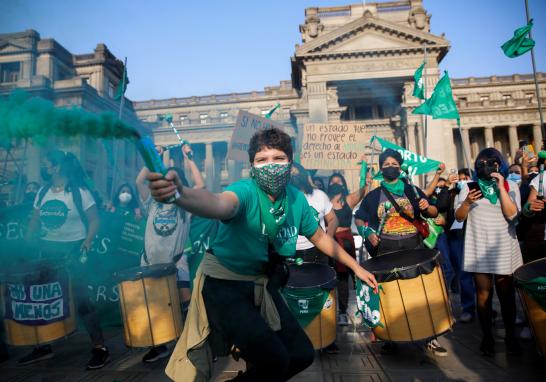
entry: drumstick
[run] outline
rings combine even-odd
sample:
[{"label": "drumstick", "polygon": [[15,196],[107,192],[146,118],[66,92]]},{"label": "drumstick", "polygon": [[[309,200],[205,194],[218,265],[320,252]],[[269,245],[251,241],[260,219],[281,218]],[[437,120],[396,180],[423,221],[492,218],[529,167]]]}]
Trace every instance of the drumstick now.
[{"label": "drumstick", "polygon": [[388,201],[384,203],[384,210],[379,227],[378,228],[377,236],[379,237],[380,236],[385,224],[387,216],[388,216],[388,211],[392,208],[392,204]]}]

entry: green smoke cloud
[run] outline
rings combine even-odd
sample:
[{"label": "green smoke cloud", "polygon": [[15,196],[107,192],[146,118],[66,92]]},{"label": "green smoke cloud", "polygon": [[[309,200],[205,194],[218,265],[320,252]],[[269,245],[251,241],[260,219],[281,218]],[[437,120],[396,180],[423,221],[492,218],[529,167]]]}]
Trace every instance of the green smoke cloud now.
[{"label": "green smoke cloud", "polygon": [[40,97],[32,97],[27,93],[21,90],[14,90],[6,100],[0,100],[0,142],[4,143],[14,138],[30,138],[38,144],[46,142],[49,137],[58,137],[69,138],[82,135],[98,138],[136,138],[140,136],[137,130],[131,126],[119,120],[113,113],[107,112],[96,114],[77,108],[57,108],[52,102]]}]

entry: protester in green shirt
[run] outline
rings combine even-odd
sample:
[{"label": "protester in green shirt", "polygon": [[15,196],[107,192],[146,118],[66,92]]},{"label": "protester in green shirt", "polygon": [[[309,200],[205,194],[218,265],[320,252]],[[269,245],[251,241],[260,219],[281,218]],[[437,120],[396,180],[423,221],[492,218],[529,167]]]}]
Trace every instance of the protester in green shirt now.
[{"label": "protester in green shirt", "polygon": [[[201,266],[205,278],[201,290],[194,289],[189,315],[201,299],[205,306],[214,344],[213,351],[215,355],[224,355],[220,350],[235,345],[240,351],[240,356],[252,366],[247,371],[237,376],[233,381],[286,381],[306,368],[314,361],[314,351],[311,343],[287,307],[278,290],[285,283],[288,276],[283,259],[294,256],[298,234],[306,236],[320,251],[351,268],[358,277],[375,289],[378,285],[373,275],[364,269],[321,229],[303,194],[289,184],[293,153],[290,137],[279,129],[267,129],[256,133],[251,139],[248,150],[251,167],[251,179],[237,181],[219,194],[184,187],[175,172],[169,172],[165,177],[156,173],[148,175],[151,193],[157,201],[165,202],[178,192],[181,196],[175,201],[178,206],[197,215],[222,220],[211,253],[206,255]],[[255,293],[259,278],[265,280],[261,293],[267,295],[256,308]],[[271,297],[273,304],[268,305],[267,297]],[[217,346],[219,338],[225,347]],[[197,369],[203,365],[194,364]],[[186,324],[185,331],[190,330]]]}]

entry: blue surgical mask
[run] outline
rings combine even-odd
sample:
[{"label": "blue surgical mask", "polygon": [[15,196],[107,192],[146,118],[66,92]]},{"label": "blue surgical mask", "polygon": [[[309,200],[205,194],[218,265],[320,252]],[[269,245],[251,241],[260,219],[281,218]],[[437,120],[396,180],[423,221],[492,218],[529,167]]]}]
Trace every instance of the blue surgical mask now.
[{"label": "blue surgical mask", "polygon": [[463,186],[469,182],[466,180],[461,180],[463,181],[458,181],[456,185],[459,190],[462,190]]},{"label": "blue surgical mask", "polygon": [[520,174],[514,173],[510,173],[507,178],[509,180],[519,184],[520,183],[522,178]]}]

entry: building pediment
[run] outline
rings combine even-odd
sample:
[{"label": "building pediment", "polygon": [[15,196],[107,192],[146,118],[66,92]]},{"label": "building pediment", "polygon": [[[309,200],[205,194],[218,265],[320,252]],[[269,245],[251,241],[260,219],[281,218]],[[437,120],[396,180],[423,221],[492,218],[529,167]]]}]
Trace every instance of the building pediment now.
[{"label": "building pediment", "polygon": [[7,42],[1,43],[0,41],[0,54],[26,52],[29,50],[29,47],[22,46],[14,43],[12,42]]},{"label": "building pediment", "polygon": [[394,51],[421,49],[423,44],[432,49],[440,49],[439,60],[449,50],[449,41],[441,37],[409,27],[393,23],[369,16],[360,18],[330,32],[324,34],[296,48],[296,57],[300,58],[337,55],[347,53],[354,55],[360,53],[382,55]]}]

